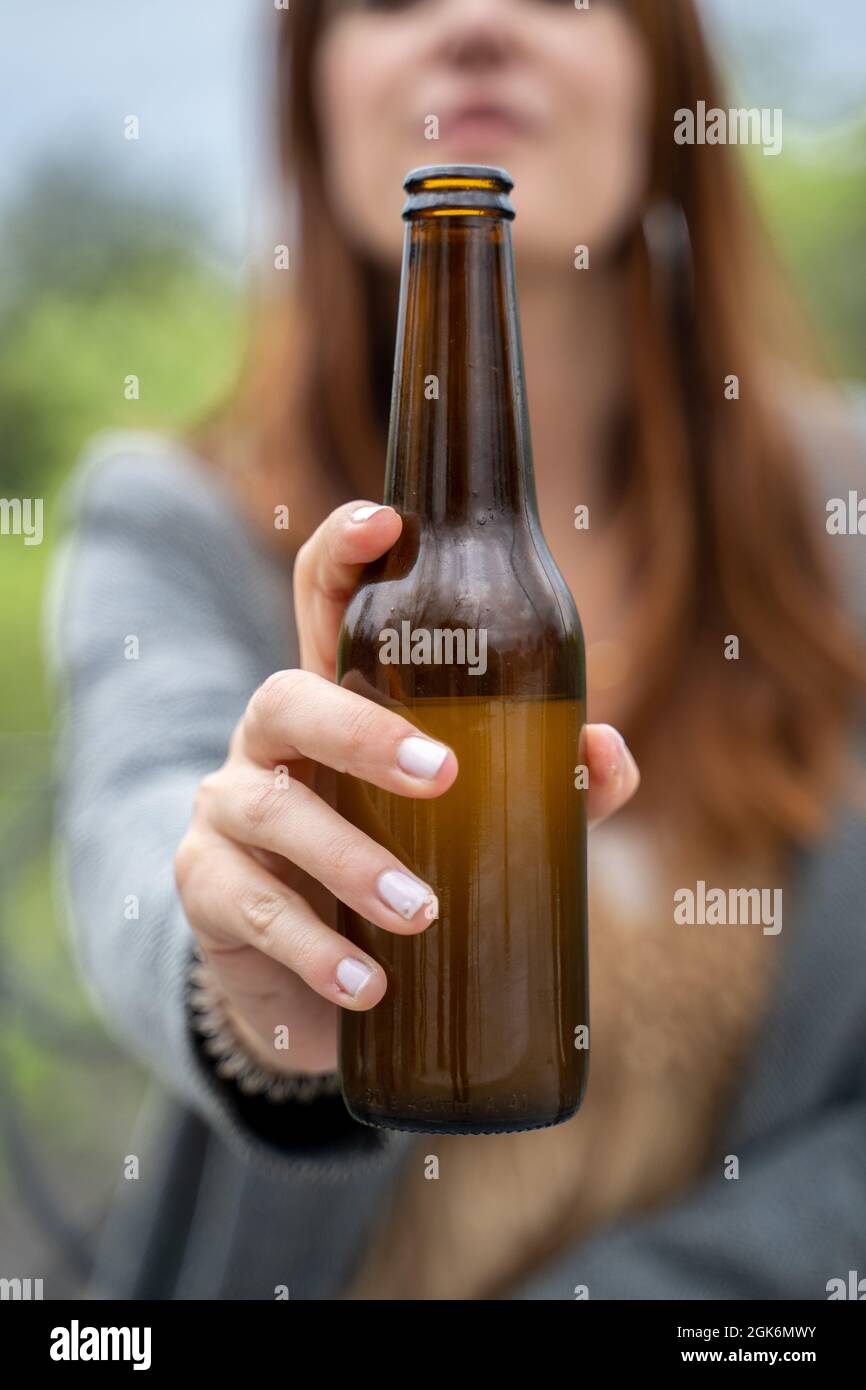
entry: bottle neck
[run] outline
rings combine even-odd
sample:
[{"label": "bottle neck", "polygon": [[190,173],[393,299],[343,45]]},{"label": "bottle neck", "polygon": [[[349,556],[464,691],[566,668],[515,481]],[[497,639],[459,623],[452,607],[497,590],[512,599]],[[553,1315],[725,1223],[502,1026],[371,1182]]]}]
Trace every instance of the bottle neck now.
[{"label": "bottle neck", "polygon": [[508,516],[536,514],[525,382],[517,309],[510,223],[498,215],[418,216],[407,223],[384,500],[404,514],[434,525],[486,524]]}]

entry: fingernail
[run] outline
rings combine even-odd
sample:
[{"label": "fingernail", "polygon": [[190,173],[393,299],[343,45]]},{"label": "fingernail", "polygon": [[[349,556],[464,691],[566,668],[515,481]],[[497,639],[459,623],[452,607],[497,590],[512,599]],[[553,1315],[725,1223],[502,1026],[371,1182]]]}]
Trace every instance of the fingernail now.
[{"label": "fingernail", "polygon": [[636,784],[640,782],[640,773],[635,759],[627,744],[623,740],[624,757],[623,774],[630,779],[635,781]]},{"label": "fingernail", "polygon": [[361,992],[374,973],[372,969],[363,963],[354,958],[345,958],[339,962],[336,972],[336,979],[342,990],[355,999]]},{"label": "fingernail", "polygon": [[398,763],[403,771],[425,780],[434,780],[450,750],[446,746],[423,737],[411,736],[403,740],[398,749]]},{"label": "fingernail", "polygon": [[436,896],[426,885],[398,870],[389,870],[380,875],[377,883],[379,894],[384,902],[407,921],[411,920],[423,906],[425,919],[431,923],[438,915],[438,902]]},{"label": "fingernail", "polygon": [[351,515],[351,521],[354,523],[361,523],[366,521],[376,513],[381,510],[385,509],[384,504],[368,504],[357,509]]},{"label": "fingernail", "polygon": [[603,727],[611,737],[614,746],[607,773],[610,778],[621,776],[625,769],[628,752],[624,739],[618,730],[610,724],[598,727]]},{"label": "fingernail", "polygon": [[622,776],[625,771],[627,750],[625,742],[621,734],[616,730],[611,730],[615,734],[616,742],[616,752],[610,770],[611,776]]},{"label": "fingernail", "polygon": [[636,762],[621,733],[612,726],[607,726],[616,741],[616,753],[609,769],[609,776],[621,783],[631,779],[638,778],[638,771]]}]

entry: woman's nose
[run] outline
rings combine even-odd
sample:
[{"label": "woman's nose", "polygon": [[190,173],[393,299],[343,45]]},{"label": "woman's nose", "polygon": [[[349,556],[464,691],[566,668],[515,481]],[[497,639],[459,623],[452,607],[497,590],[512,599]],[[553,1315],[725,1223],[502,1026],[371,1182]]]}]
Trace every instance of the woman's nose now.
[{"label": "woman's nose", "polygon": [[517,39],[514,22],[519,5],[526,0],[442,0],[438,17],[440,28],[439,44],[442,52],[452,64],[475,69],[502,66],[516,51]]}]

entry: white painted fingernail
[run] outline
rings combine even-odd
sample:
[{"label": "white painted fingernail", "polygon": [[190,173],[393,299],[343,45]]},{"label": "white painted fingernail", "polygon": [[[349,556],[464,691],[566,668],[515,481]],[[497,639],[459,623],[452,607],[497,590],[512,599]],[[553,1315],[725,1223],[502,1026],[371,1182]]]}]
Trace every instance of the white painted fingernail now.
[{"label": "white painted fingernail", "polygon": [[616,751],[610,767],[610,777],[621,777],[625,771],[627,755],[628,751],[623,736],[612,726],[607,726],[615,738],[615,743]]},{"label": "white painted fingernail", "polygon": [[359,995],[374,973],[371,968],[356,959],[350,958],[345,958],[339,962],[336,972],[336,979],[342,990],[355,999]]},{"label": "white painted fingernail", "polygon": [[435,778],[449,752],[447,746],[422,737],[410,736],[403,740],[398,749],[398,763],[403,771],[425,780],[431,780]]},{"label": "white painted fingernail", "polygon": [[380,875],[377,883],[379,895],[385,903],[407,921],[411,920],[423,906],[425,919],[431,923],[438,915],[438,902],[436,896],[426,885],[398,870],[389,870]]},{"label": "white painted fingernail", "polygon": [[383,504],[374,505],[370,504],[359,508],[351,514],[351,521],[354,523],[361,523],[366,521],[376,513],[381,510],[385,509]]}]

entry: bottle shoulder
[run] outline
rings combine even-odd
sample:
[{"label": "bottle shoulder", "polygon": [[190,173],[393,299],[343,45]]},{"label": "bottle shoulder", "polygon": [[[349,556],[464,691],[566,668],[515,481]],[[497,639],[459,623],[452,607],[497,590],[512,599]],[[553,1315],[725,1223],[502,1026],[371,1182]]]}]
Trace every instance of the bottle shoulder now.
[{"label": "bottle shoulder", "polygon": [[389,616],[413,617],[420,622],[436,620],[438,625],[483,623],[498,630],[530,625],[540,630],[561,628],[564,636],[579,623],[575,605],[562,576],[541,537],[502,528],[480,535],[466,527],[436,534],[430,532],[421,539],[401,547],[399,542],[385,557],[367,569],[351,601],[347,615],[348,625],[377,623]]},{"label": "bottle shoulder", "polygon": [[[340,641],[340,670],[364,670],[367,681],[383,676],[380,666],[404,668],[403,684],[432,693],[460,682],[460,668],[476,677],[470,688],[477,693],[512,694],[543,697],[556,692],[579,698],[583,688],[583,639],[575,605],[546,547],[527,532],[494,527],[481,536],[466,530],[430,533],[408,545],[398,546],[366,572],[347,609]],[[393,687],[396,671],[386,672]]]}]

